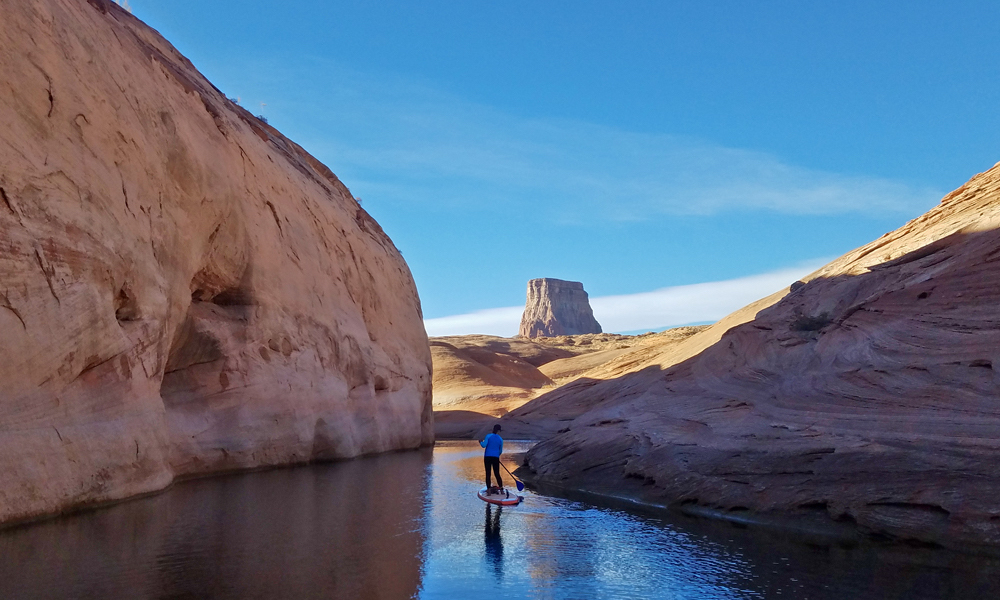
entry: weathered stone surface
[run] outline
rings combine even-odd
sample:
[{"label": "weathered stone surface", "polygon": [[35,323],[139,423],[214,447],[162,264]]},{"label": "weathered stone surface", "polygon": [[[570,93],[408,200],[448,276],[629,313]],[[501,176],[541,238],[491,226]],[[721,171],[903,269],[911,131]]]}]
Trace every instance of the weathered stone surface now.
[{"label": "weathered stone surface", "polygon": [[542,479],[621,494],[624,488],[653,501],[768,514],[817,514],[856,523],[868,531],[961,547],[1000,546],[1000,376],[996,370],[1000,362],[1000,165],[974,178],[926,214],[827,265],[798,284],[733,314],[718,324],[668,349],[645,346],[509,413],[504,419],[555,435],[529,452],[528,463]]},{"label": "weathered stone surface", "polygon": [[177,476],[349,456],[427,444],[433,440],[429,356],[416,289],[406,265],[394,245],[330,170],[282,135],[230,101],[157,33],[107,0],[0,1],[0,434],[0,521],[20,519],[160,489]]},{"label": "weathered stone surface", "polygon": [[601,333],[601,327],[594,317],[588,296],[581,283],[550,278],[530,279],[527,288],[527,298],[518,336],[528,338]]},{"label": "weathered stone surface", "polygon": [[[572,380],[594,367],[605,364],[639,346],[654,344],[661,346],[669,340],[679,341],[699,331],[703,327],[684,327],[662,332],[633,336],[614,334],[591,334],[545,338],[541,337],[530,340],[482,335],[453,336],[430,338],[433,367],[433,398],[436,436],[458,438],[474,437],[482,427],[491,426],[497,418],[516,408],[545,391]],[[514,435],[531,434],[513,429],[506,433]]]}]

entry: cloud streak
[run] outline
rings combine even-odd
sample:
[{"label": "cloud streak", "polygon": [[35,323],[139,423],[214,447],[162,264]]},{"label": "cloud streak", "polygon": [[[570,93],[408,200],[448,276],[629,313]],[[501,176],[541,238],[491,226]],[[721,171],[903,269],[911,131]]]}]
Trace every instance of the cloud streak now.
[{"label": "cloud streak", "polygon": [[[635,294],[595,297],[590,300],[595,316],[606,332],[620,332],[650,330],[701,322],[714,322],[736,310],[787,286],[829,262],[824,259],[766,273],[728,280],[669,287]],[[486,309],[470,313],[424,320],[425,327],[429,336],[457,335],[478,333],[508,337],[517,334],[523,306]]]},{"label": "cloud streak", "polygon": [[[473,103],[403,79],[366,77],[325,63],[310,69],[336,79],[339,84],[322,99],[328,111],[303,110],[324,121],[324,137],[304,141],[364,193],[399,202],[436,205],[442,209],[492,210],[529,209],[557,223],[596,218],[618,221],[646,220],[667,215],[712,215],[730,211],[765,211],[797,215],[824,215],[849,213],[909,215],[925,211],[942,195],[942,191],[884,178],[839,174],[792,165],[766,152],[724,146],[689,137],[631,132],[581,121],[523,118]],[[317,101],[303,98],[311,107]]]}]

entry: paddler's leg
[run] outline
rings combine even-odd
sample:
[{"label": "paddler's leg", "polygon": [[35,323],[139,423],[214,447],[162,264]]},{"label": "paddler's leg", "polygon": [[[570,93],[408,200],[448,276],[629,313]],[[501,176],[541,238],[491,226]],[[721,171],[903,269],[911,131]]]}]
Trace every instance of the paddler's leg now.
[{"label": "paddler's leg", "polygon": [[498,488],[503,489],[503,485],[500,473],[500,458],[496,456],[493,460],[493,468],[497,482]]},{"label": "paddler's leg", "polygon": [[487,493],[489,493],[489,489],[491,486],[491,477],[490,462],[489,457],[484,457],[485,474],[485,478],[487,490]]}]

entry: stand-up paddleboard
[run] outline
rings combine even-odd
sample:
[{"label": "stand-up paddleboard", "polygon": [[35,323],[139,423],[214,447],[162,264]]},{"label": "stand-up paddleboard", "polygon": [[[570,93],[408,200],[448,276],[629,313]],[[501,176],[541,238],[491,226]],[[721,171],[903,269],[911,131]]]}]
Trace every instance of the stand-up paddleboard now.
[{"label": "stand-up paddleboard", "polygon": [[484,487],[478,491],[478,497],[482,500],[488,503],[504,506],[509,505],[517,505],[523,500],[523,496],[520,496],[506,489],[500,490],[499,493],[491,494],[488,493],[488,488]]}]

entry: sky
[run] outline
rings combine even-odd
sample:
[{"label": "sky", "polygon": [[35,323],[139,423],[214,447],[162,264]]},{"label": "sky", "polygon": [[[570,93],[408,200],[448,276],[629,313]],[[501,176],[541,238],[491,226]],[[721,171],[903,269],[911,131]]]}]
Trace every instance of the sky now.
[{"label": "sky", "polygon": [[604,330],[633,332],[715,320],[925,212],[947,193],[1000,160],[1000,43],[991,18],[996,7],[986,2],[829,2],[512,1],[491,3],[432,0],[328,1],[128,0],[133,13],[161,32],[217,86],[329,165],[391,237],[414,273],[429,335],[467,333],[515,334],[529,278],[552,277],[583,282]]}]

